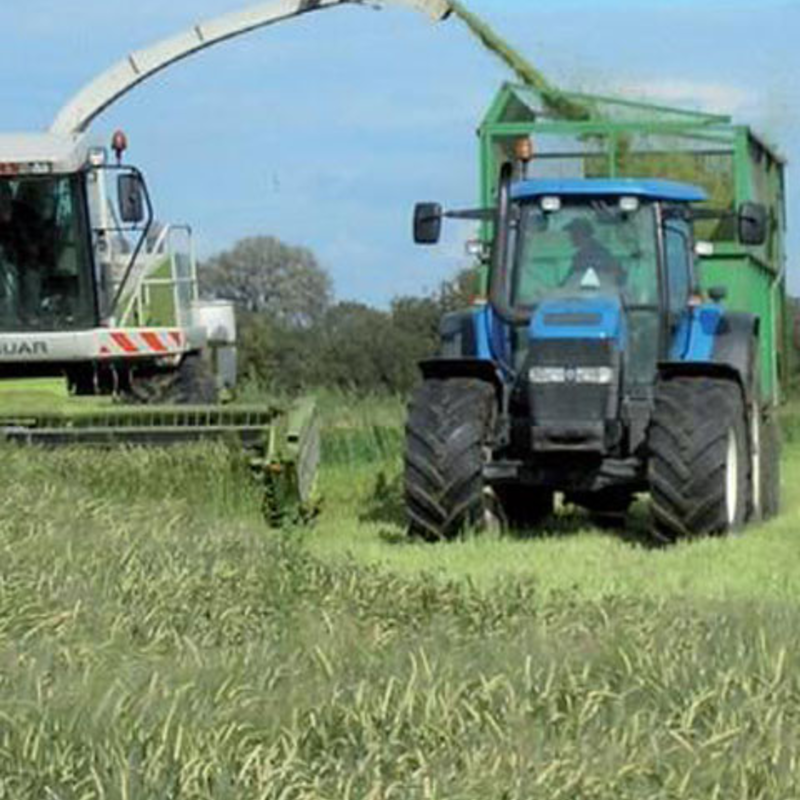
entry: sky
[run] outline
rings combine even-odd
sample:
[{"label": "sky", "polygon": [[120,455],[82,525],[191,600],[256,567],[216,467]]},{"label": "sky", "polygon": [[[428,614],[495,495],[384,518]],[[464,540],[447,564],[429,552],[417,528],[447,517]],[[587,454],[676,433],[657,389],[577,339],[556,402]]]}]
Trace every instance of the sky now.
[{"label": "sky", "polygon": [[[396,295],[430,292],[468,262],[462,246],[472,233],[459,222],[448,226],[442,245],[428,250],[414,247],[409,229],[414,202],[436,199],[451,207],[472,206],[477,202],[478,168],[476,130],[499,85],[512,76],[454,19],[435,25],[418,13],[400,8],[343,7],[313,13],[222,44],[172,68],[139,87],[96,119],[92,131],[106,138],[121,127],[131,140],[128,158],[145,172],[160,220],[192,224],[201,258],[215,254],[245,236],[273,235],[289,243],[309,247],[333,277],[337,297],[384,306]],[[800,295],[800,236],[792,222],[800,212],[800,179],[791,167],[800,160],[799,90],[800,52],[795,41],[800,25],[800,0],[467,0],[468,7],[484,17],[555,84],[566,89],[611,93],[731,114],[735,121],[752,125],[789,159],[790,289]],[[128,53],[205,20],[249,4],[244,0],[75,0],[43,0],[0,2],[0,101],[5,132],[46,129],[60,107],[81,86]]]}]

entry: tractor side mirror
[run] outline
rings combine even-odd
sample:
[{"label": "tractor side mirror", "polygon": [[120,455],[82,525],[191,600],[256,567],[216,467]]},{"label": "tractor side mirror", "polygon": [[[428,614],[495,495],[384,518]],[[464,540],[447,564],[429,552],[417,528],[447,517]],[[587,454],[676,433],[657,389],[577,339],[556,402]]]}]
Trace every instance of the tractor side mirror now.
[{"label": "tractor side mirror", "polygon": [[414,215],[414,240],[417,245],[435,245],[440,241],[442,225],[443,211],[442,206],[436,203],[420,203],[415,206]]},{"label": "tractor side mirror", "polygon": [[767,236],[768,220],[768,213],[766,208],[763,204],[748,202],[741,205],[738,216],[738,233],[739,241],[745,245],[758,246],[764,244]]},{"label": "tractor side mirror", "polygon": [[143,187],[140,177],[133,173],[123,173],[118,176],[118,203],[121,221],[128,224],[139,224],[145,219],[145,209]]}]

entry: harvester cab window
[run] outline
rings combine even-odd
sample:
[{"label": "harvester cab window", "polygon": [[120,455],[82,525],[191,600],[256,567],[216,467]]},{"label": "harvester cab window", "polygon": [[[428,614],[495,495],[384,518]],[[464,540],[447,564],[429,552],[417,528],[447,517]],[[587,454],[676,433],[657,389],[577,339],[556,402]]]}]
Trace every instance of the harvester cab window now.
[{"label": "harvester cab window", "polygon": [[47,178],[0,179],[0,330],[4,332],[69,330],[90,327],[94,324],[94,295],[80,185],[76,177]]}]

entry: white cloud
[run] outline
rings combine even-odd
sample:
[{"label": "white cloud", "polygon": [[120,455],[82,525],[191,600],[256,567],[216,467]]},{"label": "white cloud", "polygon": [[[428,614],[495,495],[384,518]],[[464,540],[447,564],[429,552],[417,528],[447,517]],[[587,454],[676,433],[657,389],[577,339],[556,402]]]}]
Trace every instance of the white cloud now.
[{"label": "white cloud", "polygon": [[719,82],[706,82],[681,79],[656,79],[656,80],[624,82],[619,86],[619,90],[626,95],[639,97],[646,100],[684,107],[688,107],[707,112],[735,115],[753,106],[756,101],[755,95],[745,87]]}]

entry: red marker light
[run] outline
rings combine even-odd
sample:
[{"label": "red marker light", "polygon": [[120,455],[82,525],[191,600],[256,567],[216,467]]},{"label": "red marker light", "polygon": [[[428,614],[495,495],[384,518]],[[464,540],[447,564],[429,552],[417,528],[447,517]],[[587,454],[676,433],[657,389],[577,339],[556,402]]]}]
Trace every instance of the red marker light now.
[{"label": "red marker light", "polygon": [[126,134],[123,131],[119,130],[114,133],[111,145],[116,155],[117,163],[121,162],[122,156],[128,147],[128,142]]}]

